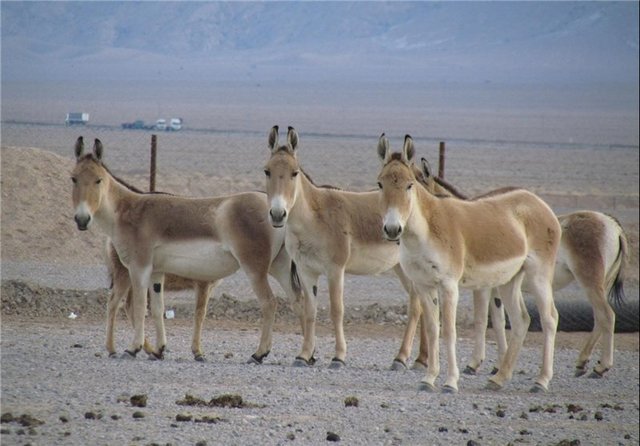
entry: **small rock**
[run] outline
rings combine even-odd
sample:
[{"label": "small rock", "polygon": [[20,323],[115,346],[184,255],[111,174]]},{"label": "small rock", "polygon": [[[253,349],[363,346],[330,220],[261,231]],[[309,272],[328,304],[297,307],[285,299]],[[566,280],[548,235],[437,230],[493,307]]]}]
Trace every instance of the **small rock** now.
[{"label": "small rock", "polygon": [[467,446],[480,446],[480,443],[474,440],[470,440],[467,442]]},{"label": "small rock", "polygon": [[340,441],[340,437],[338,434],[328,431],[327,432],[326,440],[332,442],[338,442]]},{"label": "small rock", "polygon": [[146,407],[147,403],[147,395],[143,394],[137,394],[139,395],[134,395],[130,397],[130,402],[133,407]]},{"label": "small rock", "polygon": [[604,418],[602,412],[598,411],[594,414],[594,418],[598,421],[602,421]]},{"label": "small rock", "polygon": [[191,414],[181,413],[183,414],[177,414],[176,417],[176,421],[181,422],[186,422],[191,421],[193,417],[192,416]]},{"label": "small rock", "polygon": [[292,441],[296,439],[294,438],[296,438],[294,433],[293,432],[289,432],[286,437],[288,439],[286,440]]},{"label": "small rock", "polygon": [[498,409],[496,412],[496,416],[502,418],[504,418],[506,414],[506,413],[504,409]]},{"label": "small rock", "polygon": [[205,440],[201,440],[201,441],[196,442],[196,446],[207,446],[207,442]]},{"label": "small rock", "polygon": [[59,420],[63,423],[67,423],[69,420],[67,416],[62,415],[62,416],[59,417]]},{"label": "small rock", "polygon": [[353,396],[350,396],[346,398],[345,399],[344,401],[345,407],[358,407],[359,405],[359,401],[357,397]]},{"label": "small rock", "polygon": [[444,433],[442,432],[448,432],[448,428],[444,427],[443,428],[442,426],[438,428],[438,432]]},{"label": "small rock", "polygon": [[0,422],[5,423],[9,423],[14,421],[14,417],[11,412],[4,412],[0,417]]},{"label": "small rock", "polygon": [[568,404],[567,407],[567,412],[570,413],[576,413],[581,411],[584,409],[580,406],[575,404]]},{"label": "small rock", "polygon": [[112,416],[111,414],[111,419],[114,420],[118,420],[122,417],[121,416],[117,414],[113,414]]},{"label": "small rock", "polygon": [[84,414],[85,419],[90,419],[92,420],[97,418],[96,414],[93,412],[89,411]]},{"label": "small rock", "polygon": [[137,411],[133,413],[132,416],[134,419],[141,419],[145,417],[145,415],[144,413],[140,411]]}]

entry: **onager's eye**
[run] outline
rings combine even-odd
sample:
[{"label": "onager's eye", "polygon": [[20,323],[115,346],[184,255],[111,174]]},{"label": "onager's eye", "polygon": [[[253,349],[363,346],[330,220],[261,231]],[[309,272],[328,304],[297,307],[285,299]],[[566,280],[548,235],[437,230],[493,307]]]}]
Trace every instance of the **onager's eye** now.
[{"label": "onager's eye", "polygon": [[378,182],[377,185],[380,190],[384,189],[383,188],[382,183],[380,182]]},{"label": "onager's eye", "polygon": [[267,178],[270,178],[271,174],[271,173],[267,168],[266,170],[265,168],[264,173]]},{"label": "onager's eye", "polygon": [[409,183],[409,185],[407,187],[407,191],[411,190],[413,186],[413,183]]},{"label": "onager's eye", "polygon": [[77,184],[77,178],[75,177],[71,177],[71,179],[73,183],[73,184]]},{"label": "onager's eye", "polygon": [[293,171],[292,174],[292,178],[298,177],[297,176],[299,172],[300,171]]},{"label": "onager's eye", "polygon": [[96,184],[100,184],[102,181],[102,179],[100,178],[96,180]]}]

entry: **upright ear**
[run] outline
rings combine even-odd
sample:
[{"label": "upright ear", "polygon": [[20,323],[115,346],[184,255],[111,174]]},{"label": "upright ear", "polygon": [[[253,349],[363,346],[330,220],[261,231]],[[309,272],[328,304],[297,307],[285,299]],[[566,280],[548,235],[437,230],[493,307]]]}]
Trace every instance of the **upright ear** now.
[{"label": "upright ear", "polygon": [[270,131],[268,138],[268,146],[272,153],[274,153],[278,148],[279,127],[275,124]]},{"label": "upright ear", "polygon": [[423,157],[421,160],[422,172],[425,177],[426,178],[430,178],[432,175],[431,168],[427,160]]},{"label": "upright ear", "polygon": [[94,155],[97,160],[102,160],[103,152],[103,146],[100,140],[96,138],[94,142],[93,153]]},{"label": "upright ear", "polygon": [[408,164],[412,162],[415,152],[413,141],[410,135],[406,134],[405,137],[402,153],[402,160]]},{"label": "upright ear", "polygon": [[293,127],[289,126],[288,128],[287,139],[288,146],[292,153],[295,153],[296,150],[299,142],[297,133]]},{"label": "upright ear", "polygon": [[84,153],[84,144],[83,137],[79,136],[76,141],[74,149],[75,157],[76,155],[76,160],[80,159]]},{"label": "upright ear", "polygon": [[379,139],[377,150],[378,155],[383,164],[386,164],[391,155],[389,141],[385,134],[386,133],[382,133]]}]

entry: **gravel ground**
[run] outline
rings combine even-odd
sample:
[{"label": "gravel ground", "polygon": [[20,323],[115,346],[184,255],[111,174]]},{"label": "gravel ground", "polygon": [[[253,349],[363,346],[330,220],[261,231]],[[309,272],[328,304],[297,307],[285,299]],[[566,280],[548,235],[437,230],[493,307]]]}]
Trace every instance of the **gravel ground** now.
[{"label": "gravel ground", "polygon": [[[334,346],[328,323],[321,325],[318,335],[318,363],[310,369],[290,367],[302,339],[292,324],[277,324],[273,350],[262,366],[244,364],[259,340],[255,324],[207,319],[202,343],[209,361],[199,364],[190,358],[191,319],[179,318],[167,321],[169,351],[164,361],[109,359],[104,351],[104,326],[100,318],[29,318],[3,315],[1,348],[2,370],[2,433],[0,439],[3,445],[169,444],[178,445],[201,444],[323,444],[338,437],[343,444],[450,444],[631,445],[639,443],[638,359],[637,334],[616,336],[632,337],[630,349],[617,350],[614,369],[603,379],[573,378],[573,365],[578,350],[558,341],[555,364],[556,370],[549,394],[537,395],[527,393],[535,377],[540,353],[538,334],[530,333],[518,362],[514,378],[502,392],[485,391],[490,366],[485,366],[476,377],[462,375],[458,395],[417,392],[421,372],[394,372],[387,370],[400,342],[401,328],[387,324],[346,325],[349,346],[348,367],[337,371],[327,369]],[[463,332],[458,344],[461,365],[470,357],[471,342]],[[123,349],[130,334],[122,319],[116,345]],[[187,395],[203,400],[206,406],[180,405]],[[214,400],[223,397],[241,407],[217,407]],[[131,399],[137,395],[146,395],[146,405],[138,408]],[[496,349],[490,344],[487,357],[491,362]]]}]

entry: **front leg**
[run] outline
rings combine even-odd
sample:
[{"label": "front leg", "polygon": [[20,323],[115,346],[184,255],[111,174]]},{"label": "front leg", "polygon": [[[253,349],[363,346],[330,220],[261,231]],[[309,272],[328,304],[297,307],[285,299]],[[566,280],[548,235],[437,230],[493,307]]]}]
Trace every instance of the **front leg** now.
[{"label": "front leg", "polygon": [[144,327],[148,289],[151,273],[151,266],[144,268],[130,268],[130,276],[132,288],[132,300],[131,304],[132,312],[132,319],[134,331],[134,336],[133,340],[126,351],[124,357],[135,357],[142,348],[144,343]]},{"label": "front leg", "polygon": [[330,303],[330,314],[334,326],[335,340],[335,355],[329,367],[335,369],[344,367],[346,358],[347,346],[344,334],[343,320],[344,314],[343,292],[344,282],[344,267],[335,267],[328,275],[328,280]]},{"label": "front leg", "polygon": [[447,283],[443,285],[442,302],[442,309],[443,315],[442,320],[443,342],[444,340],[447,355],[448,367],[447,377],[443,388],[443,392],[454,393],[458,391],[459,370],[457,365],[456,346],[457,339],[456,326],[456,320],[458,300],[458,287],[457,283]]},{"label": "front leg", "polygon": [[429,353],[427,359],[427,367],[424,378],[421,380],[420,389],[426,391],[431,392],[435,391],[435,381],[439,374],[440,369],[439,358],[439,343],[440,321],[440,314],[438,302],[438,294],[436,288],[428,288],[430,289],[420,290],[419,296],[423,312],[421,322],[425,329],[426,333],[427,348]]},{"label": "front leg", "polygon": [[156,333],[156,348],[150,353],[150,359],[164,359],[164,351],[166,347],[166,334],[164,322],[164,311],[165,307],[164,302],[164,274],[157,274],[153,273],[151,277],[151,286],[149,290],[150,305],[151,315],[154,321]]}]

